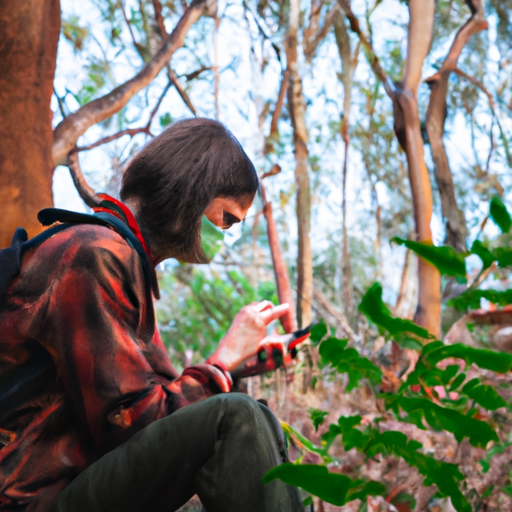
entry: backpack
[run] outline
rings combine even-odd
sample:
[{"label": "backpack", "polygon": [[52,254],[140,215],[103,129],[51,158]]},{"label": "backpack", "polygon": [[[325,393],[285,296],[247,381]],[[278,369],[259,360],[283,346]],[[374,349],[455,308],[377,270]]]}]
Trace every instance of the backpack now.
[{"label": "backpack", "polygon": [[[138,239],[124,222],[115,216],[104,211],[91,214],[85,214],[54,208],[45,208],[38,213],[38,219],[42,225],[51,227],[29,240],[25,229],[18,227],[13,236],[11,246],[0,251],[0,307],[10,285],[20,273],[23,254],[28,250],[38,246],[59,232],[78,224],[90,224],[106,226],[113,229],[124,238],[127,242],[140,256],[147,282],[155,296],[159,297],[158,286],[155,273],[151,271],[151,264],[148,256]],[[0,422],[24,396],[29,396],[48,381],[48,372],[52,370],[54,364],[51,355],[42,347],[40,352],[35,353],[12,374],[7,377],[0,376]],[[56,222],[60,223],[53,226]]]}]

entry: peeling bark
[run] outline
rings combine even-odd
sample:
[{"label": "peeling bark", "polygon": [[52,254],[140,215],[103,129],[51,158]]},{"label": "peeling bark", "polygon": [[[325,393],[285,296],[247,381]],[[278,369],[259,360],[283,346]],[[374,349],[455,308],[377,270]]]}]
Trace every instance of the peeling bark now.
[{"label": "peeling bark", "polygon": [[194,0],[184,14],[172,32],[167,38],[160,49],[144,67],[144,68],[131,79],[104,96],[88,103],[61,121],[54,131],[53,146],[53,160],[54,166],[66,163],[67,156],[76,144],[78,138],[84,134],[91,126],[108,118],[123,108],[131,98],[151,82],[168,62],[172,56],[183,44],[186,35],[191,26],[197,21],[208,7],[208,0]]},{"label": "peeling bark", "polygon": [[466,1],[472,11],[472,15],[462,28],[458,32],[444,61],[439,71],[426,80],[431,92],[426,119],[426,126],[435,168],[435,176],[441,198],[442,213],[446,223],[446,242],[458,251],[464,251],[466,247],[466,229],[464,215],[457,206],[454,183],[445,149],[443,142],[444,130],[444,124],[446,116],[446,98],[449,76],[457,67],[457,62],[463,49],[474,33],[488,28],[488,23],[485,17],[482,0]]},{"label": "peeling bark", "polygon": [[60,5],[58,0],[3,0],[0,4],[0,28],[2,36],[0,43],[0,167],[0,206],[1,210],[0,237],[0,248],[10,245],[14,230],[19,226],[25,227],[30,237],[37,234],[41,228],[36,216],[40,208],[52,206],[52,183],[53,167],[51,151],[52,135],[50,102],[53,90],[53,81],[56,62],[57,45],[60,31]]}]

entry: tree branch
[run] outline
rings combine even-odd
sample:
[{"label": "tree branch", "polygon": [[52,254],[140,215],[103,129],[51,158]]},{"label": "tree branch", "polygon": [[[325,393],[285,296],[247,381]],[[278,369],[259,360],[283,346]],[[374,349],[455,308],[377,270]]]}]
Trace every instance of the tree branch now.
[{"label": "tree branch", "polygon": [[277,138],[278,132],[278,123],[281,117],[282,110],[287,90],[289,86],[290,76],[290,70],[287,68],[282,71],[282,76],[277,100],[273,112],[269,134],[266,138],[264,146],[263,153],[266,155],[273,150],[273,141]]},{"label": "tree branch", "polygon": [[68,154],[74,147],[79,137],[85,133],[91,126],[111,116],[120,110],[137,93],[151,83],[172,56],[182,45],[187,32],[203,13],[208,4],[208,0],[194,0],[185,12],[173,31],[167,38],[161,48],[139,73],[129,80],[104,96],[88,103],[59,123],[54,131],[53,148],[53,157],[54,165],[65,164]]},{"label": "tree branch", "polygon": [[381,82],[386,92],[390,98],[393,98],[394,92],[394,87],[391,81],[383,69],[370,41],[362,31],[359,22],[357,18],[351,9],[350,4],[347,0],[338,0],[339,4],[345,13],[349,21],[351,30],[357,34],[362,44],[365,48],[369,57],[369,63],[374,73]]},{"label": "tree branch", "polygon": [[75,186],[82,200],[91,208],[98,206],[101,200],[96,194],[94,190],[88,185],[82,172],[80,165],[77,150],[69,153],[67,160],[67,164]]}]

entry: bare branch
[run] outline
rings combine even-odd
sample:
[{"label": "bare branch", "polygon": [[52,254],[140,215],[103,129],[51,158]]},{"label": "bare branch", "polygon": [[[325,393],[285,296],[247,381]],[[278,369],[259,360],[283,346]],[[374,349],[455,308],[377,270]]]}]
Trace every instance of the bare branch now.
[{"label": "bare branch", "polygon": [[145,126],[145,127],[134,128],[130,128],[122,130],[114,134],[103,138],[89,145],[76,147],[72,152],[81,152],[90,150],[118,139],[126,135],[132,137],[140,133],[144,133],[150,136],[149,128]]},{"label": "bare branch", "polygon": [[162,39],[166,37],[167,33],[165,27],[164,21],[162,13],[162,8],[161,4],[159,0],[152,0],[153,5],[155,13],[155,18],[157,22],[160,32]]},{"label": "bare branch", "polygon": [[173,31],[167,38],[161,48],[143,68],[138,74],[106,95],[88,103],[59,123],[54,131],[53,152],[54,165],[65,164],[68,154],[74,147],[78,139],[82,135],[93,125],[111,116],[120,110],[137,93],[151,83],[175,52],[183,44],[185,36],[189,29],[199,18],[203,14],[209,0],[194,0],[185,12]]},{"label": "bare branch", "polygon": [[278,123],[281,116],[283,106],[290,79],[290,71],[287,67],[282,73],[282,75],[279,92],[275,107],[272,116],[270,131],[264,145],[263,153],[266,155],[272,151],[272,141],[277,138],[278,130]]},{"label": "bare branch", "polygon": [[[312,59],[315,53],[318,46],[325,38],[329,32],[332,26],[335,17],[337,12],[339,12],[339,8],[338,4],[335,4],[325,17],[323,26],[315,33],[310,37],[305,37],[303,44],[304,46],[304,53],[308,62]],[[304,35],[306,35],[306,31],[304,31]]]},{"label": "bare branch", "polygon": [[179,77],[184,76],[188,82],[196,78],[201,75],[204,71],[210,71],[212,67],[203,65],[198,69],[188,74],[182,75]]},{"label": "bare branch", "polygon": [[129,128],[112,135],[103,138],[87,146],[76,147],[72,152],[80,152],[92,149],[99,146],[116,140],[126,135],[132,137],[140,133],[144,133],[150,136],[152,135],[150,129],[151,123],[168,91],[172,85],[170,81],[164,89],[153,109],[147,123],[144,127],[134,128]]},{"label": "bare branch", "polygon": [[67,164],[75,186],[82,200],[91,208],[98,206],[101,200],[96,194],[94,190],[88,185],[83,175],[80,165],[77,151],[72,151],[67,158]]},{"label": "bare branch", "polygon": [[358,19],[352,11],[348,0],[338,0],[339,4],[342,8],[349,21],[351,30],[358,35],[358,36],[366,50],[368,55],[370,56],[369,63],[373,71],[382,84],[389,97],[392,98],[394,93],[394,87],[391,81],[383,69],[370,41],[362,31]]}]

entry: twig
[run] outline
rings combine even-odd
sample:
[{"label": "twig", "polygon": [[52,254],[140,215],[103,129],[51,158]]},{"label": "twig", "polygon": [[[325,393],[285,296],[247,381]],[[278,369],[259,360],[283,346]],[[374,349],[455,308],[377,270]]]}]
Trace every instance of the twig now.
[{"label": "twig", "polygon": [[55,97],[56,97],[58,102],[59,110],[63,118],[66,118],[66,115],[64,110],[64,106],[62,98],[58,95],[56,90],[54,86],[53,89],[53,90]]},{"label": "twig", "polygon": [[117,0],[117,3],[121,10],[129,31],[133,43],[140,55],[140,51],[139,46],[135,38],[131,25],[131,21],[128,19],[122,0]]}]

